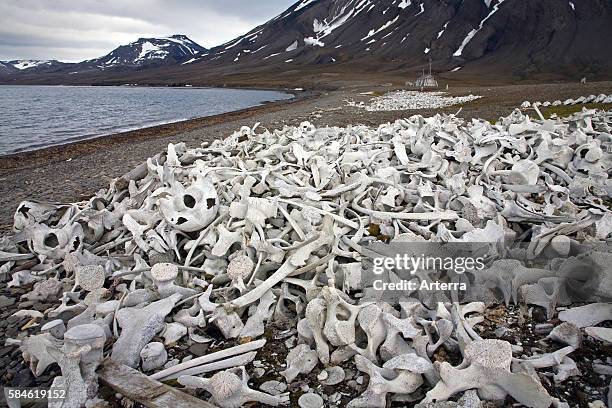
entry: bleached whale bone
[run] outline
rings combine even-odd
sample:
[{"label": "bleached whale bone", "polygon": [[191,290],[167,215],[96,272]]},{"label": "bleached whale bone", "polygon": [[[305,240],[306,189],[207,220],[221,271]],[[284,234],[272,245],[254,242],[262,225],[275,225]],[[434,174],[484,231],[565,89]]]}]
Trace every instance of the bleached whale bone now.
[{"label": "bleached whale bone", "polygon": [[606,303],[594,303],[565,310],[564,310],[559,313],[558,317],[561,321],[570,322],[577,326],[578,328],[582,328],[596,325],[604,321],[612,320],[612,304]]},{"label": "bleached whale bone", "polygon": [[174,294],[179,294],[184,298],[195,295],[197,293],[195,289],[187,288],[175,284],[175,279],[178,277],[179,269],[177,265],[169,263],[157,263],[152,267],[150,272],[158,292],[163,299]]},{"label": "bleached whale bone", "polygon": [[149,343],[141,350],[140,355],[142,362],[142,367],[143,371],[149,371],[154,370],[161,367],[167,362],[168,356],[165,348],[163,344],[158,342]]},{"label": "bleached whale bone", "polygon": [[310,349],[309,345],[299,344],[288,353],[286,361],[287,366],[286,370],[282,371],[281,374],[286,379],[287,383],[291,383],[299,374],[307,374],[311,372],[317,364],[318,360],[316,352]]},{"label": "bleached whale bone", "polygon": [[423,380],[420,372],[429,371],[431,363],[413,354],[406,357],[401,356],[388,361],[382,368],[375,365],[364,357],[360,355],[355,356],[355,362],[358,369],[363,372],[368,374],[369,378],[368,387],[364,393],[357,398],[350,401],[347,407],[355,408],[360,407],[386,407],[386,396],[388,393],[401,394],[411,394],[423,384]]},{"label": "bleached whale bone", "polygon": [[160,196],[159,201],[160,210],[165,219],[175,228],[181,231],[188,232],[198,231],[204,228],[213,221],[217,213],[219,206],[218,196],[214,186],[210,179],[198,177],[193,184],[186,188],[180,182],[174,182],[169,189],[153,193]]},{"label": "bleached whale bone", "polygon": [[553,401],[542,385],[526,374],[515,374],[510,371],[510,365],[513,358],[510,344],[502,340],[486,340],[477,340],[469,344],[464,351],[464,360],[456,369],[446,362],[436,364],[440,376],[440,380],[431,391],[427,392],[425,401],[429,402],[446,400],[455,393],[472,389],[478,389],[479,395],[485,399],[504,399],[508,393],[517,401],[529,407],[540,408],[548,408]]},{"label": "bleached whale bone", "polygon": [[98,392],[98,383],[96,370],[103,358],[103,349],[105,341],[105,332],[100,326],[93,324],[86,324],[69,329],[65,334],[63,347],[59,348],[52,346],[47,347],[48,353],[56,359],[62,370],[62,382],[66,390],[66,397],[60,405],[67,408],[77,408],[85,405],[86,401],[95,398]]},{"label": "bleached whale bone", "polygon": [[140,352],[145,346],[164,326],[164,319],[170,313],[174,306],[181,298],[181,294],[175,294],[163,299],[152,303],[147,306],[140,309],[134,308],[124,308],[119,310],[116,315],[117,322],[122,329],[121,334],[113,346],[112,357],[115,360],[131,367],[136,367],[140,359]]},{"label": "bleached whale bone", "polygon": [[[214,375],[209,379],[191,376],[182,376],[178,378],[178,382],[183,385],[190,388],[203,388],[211,393],[213,402],[222,408],[238,408],[251,401],[273,406],[278,406],[286,403],[290,400],[288,393],[275,396],[247,387],[248,377],[243,366],[238,369],[233,369],[222,371]],[[235,373],[239,372],[240,376]]]},{"label": "bleached whale bone", "polygon": [[158,372],[150,376],[152,379],[161,380],[187,369],[228,358],[248,352],[256,350],[262,347],[266,344],[266,340],[262,339],[228,348],[217,352],[212,353],[181,363]]}]

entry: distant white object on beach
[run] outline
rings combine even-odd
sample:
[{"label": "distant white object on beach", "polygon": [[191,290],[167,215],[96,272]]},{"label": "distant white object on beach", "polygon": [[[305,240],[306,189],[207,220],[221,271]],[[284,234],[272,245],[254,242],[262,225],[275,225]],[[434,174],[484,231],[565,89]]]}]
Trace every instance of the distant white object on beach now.
[{"label": "distant white object on beach", "polygon": [[390,92],[382,96],[373,98],[368,103],[360,102],[348,101],[348,106],[354,106],[366,109],[368,111],[390,111],[420,109],[440,108],[468,102],[481,98],[481,96],[474,95],[460,96],[450,96],[443,92],[428,92],[410,91],[398,90],[400,91]]}]

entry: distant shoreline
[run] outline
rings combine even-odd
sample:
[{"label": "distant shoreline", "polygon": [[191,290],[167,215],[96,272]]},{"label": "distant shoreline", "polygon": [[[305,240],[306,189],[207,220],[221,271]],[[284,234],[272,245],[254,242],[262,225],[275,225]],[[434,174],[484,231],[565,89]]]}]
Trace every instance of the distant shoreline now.
[{"label": "distant shoreline", "polygon": [[291,93],[305,91],[301,88],[290,89],[285,86],[280,86],[276,87],[272,86],[246,86],[234,85],[230,86],[212,85],[189,85],[191,84],[181,85],[155,84],[98,84],[94,83],[90,84],[56,84],[34,83],[5,83],[0,80],[0,86],[5,86],[26,87],[28,86],[49,87],[104,87],[115,88],[119,87],[134,88],[160,88],[183,89],[187,90],[194,89],[215,89],[238,90],[269,91]]}]

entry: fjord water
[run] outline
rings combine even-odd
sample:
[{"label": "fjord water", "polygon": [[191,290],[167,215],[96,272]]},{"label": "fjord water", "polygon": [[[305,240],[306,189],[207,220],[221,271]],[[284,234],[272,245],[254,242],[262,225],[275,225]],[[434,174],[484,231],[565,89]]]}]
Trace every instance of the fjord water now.
[{"label": "fjord water", "polygon": [[0,155],[38,149],[44,147],[166,123],[229,112],[259,105],[264,102],[288,99],[294,95],[275,91],[204,88],[105,87],[95,86],[10,86],[0,86]]}]

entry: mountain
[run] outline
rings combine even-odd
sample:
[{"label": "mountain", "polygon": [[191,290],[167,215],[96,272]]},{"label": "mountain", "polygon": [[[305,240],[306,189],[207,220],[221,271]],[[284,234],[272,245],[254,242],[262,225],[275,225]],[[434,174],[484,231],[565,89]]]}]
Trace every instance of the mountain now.
[{"label": "mountain", "polygon": [[422,67],[431,59],[437,71],[455,71],[468,67],[499,69],[515,76],[524,76],[534,72],[607,73],[612,65],[612,56],[606,40],[612,37],[612,0],[327,0],[301,0],[283,13],[246,34],[215,48],[195,61],[206,65],[229,66],[234,70],[263,65],[284,65],[287,70],[303,66],[351,63],[359,70]]},{"label": "mountain", "polygon": [[207,50],[183,36],[160,38],[142,38],[135,42],[119,47],[102,57],[39,74],[32,68],[19,71],[10,67],[0,70],[0,82],[33,83],[119,84],[123,83],[264,86],[313,86],[358,78],[377,81],[413,79],[432,62],[433,72],[447,80],[512,82],[527,79],[550,80],[611,79],[612,57],[607,41],[612,35],[612,0],[300,0],[282,13],[234,40]]},{"label": "mountain", "polygon": [[159,38],[140,38],[136,41],[125,45],[119,46],[108,54],[104,56],[77,64],[76,69],[83,67],[105,69],[116,67],[129,68],[138,68],[165,65],[171,65],[187,61],[198,55],[206,52],[207,50],[184,35],[172,35],[174,36]]},{"label": "mountain", "polygon": [[9,61],[0,61],[0,72],[8,73],[29,72],[51,72],[59,70],[70,64],[63,63],[56,60],[13,60]]},{"label": "mountain", "polygon": [[140,38],[136,41],[128,44],[119,46],[109,53],[101,57],[76,63],[64,63],[54,60],[47,61],[39,60],[28,60],[0,61],[0,74],[10,75],[55,74],[68,74],[72,75],[109,70],[113,72],[120,72],[128,70],[141,69],[179,64],[187,61],[206,52],[207,50],[184,35],[173,35],[168,37],[154,38]]}]

